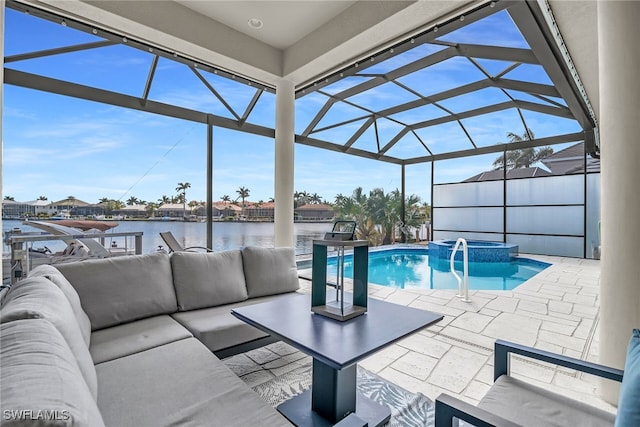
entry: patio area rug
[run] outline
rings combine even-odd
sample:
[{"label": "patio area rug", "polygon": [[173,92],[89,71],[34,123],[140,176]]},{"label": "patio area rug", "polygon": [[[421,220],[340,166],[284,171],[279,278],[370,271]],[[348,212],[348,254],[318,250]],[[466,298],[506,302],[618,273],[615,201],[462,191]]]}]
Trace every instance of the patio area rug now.
[{"label": "patio area rug", "polygon": [[[391,419],[387,426],[392,427],[421,427],[434,425],[434,403],[421,393],[412,393],[358,366],[357,377],[357,383],[358,391],[373,400],[390,408],[391,412]],[[275,407],[289,398],[311,388],[311,364],[300,367],[264,383],[252,387],[266,402]]]}]

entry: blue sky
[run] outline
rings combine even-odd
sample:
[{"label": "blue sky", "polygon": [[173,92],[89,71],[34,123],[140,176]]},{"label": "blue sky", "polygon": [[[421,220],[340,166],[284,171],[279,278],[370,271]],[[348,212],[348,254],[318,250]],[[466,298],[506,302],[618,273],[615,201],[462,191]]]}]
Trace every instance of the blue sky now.
[{"label": "blue sky", "polygon": [[[164,195],[173,196],[178,182],[190,182],[187,200],[204,200],[206,196],[206,127],[201,124],[5,85],[3,112],[3,195],[22,201],[34,200],[42,195],[53,201],[71,196],[94,204],[102,197],[126,201],[131,196],[153,202]],[[7,67],[137,96],[142,94],[153,55],[123,46],[112,46],[103,48],[11,63]],[[318,194],[331,202],[337,193],[350,194],[355,187],[362,186],[366,192],[378,186],[390,191],[400,187],[400,166],[295,144],[295,190]],[[226,194],[236,199],[238,187],[244,186],[250,190],[250,201],[267,200],[274,195],[274,157],[273,140],[240,132],[214,128],[214,201]],[[99,40],[94,36],[7,9],[5,35],[5,56]],[[161,58],[150,94],[150,99],[230,117],[230,113],[185,66]],[[404,77],[402,83],[411,86],[429,80],[430,87],[419,89],[427,95],[484,77],[466,61],[455,58],[428,70]],[[504,142],[507,131],[524,131],[514,109],[465,122],[465,126],[481,146]],[[449,36],[462,43],[477,40],[480,33],[505,46],[521,47],[524,42],[504,12]],[[490,168],[496,154],[436,163],[436,183],[459,181]],[[469,148],[458,126],[444,125],[417,133],[437,152]],[[240,115],[254,94],[253,88],[209,74],[205,76]],[[525,118],[538,137],[578,131],[574,122],[556,120],[541,114],[525,112]],[[429,201],[431,164],[407,165],[406,191]],[[373,109],[412,99],[409,92],[383,87],[355,97]],[[303,98],[296,104],[296,132],[301,132],[327,98],[315,93]],[[249,119],[251,123],[274,127],[275,95],[264,93]],[[475,108],[474,102],[499,102],[502,94],[487,90],[476,97],[455,98],[442,103],[453,111]],[[363,114],[349,106],[337,104],[322,121],[323,126]],[[374,67],[368,72],[381,72],[425,54],[426,45],[422,50],[413,50]],[[545,73],[532,66],[522,66],[508,76],[549,84]],[[422,121],[442,115],[442,110],[429,106],[414,112],[406,112],[396,118],[409,121]],[[414,137],[400,141],[388,154],[401,156],[424,151]],[[346,129],[337,129],[312,135],[340,142],[346,140],[357,127],[357,123]],[[398,131],[397,124],[381,118],[378,123],[382,139],[389,139]],[[353,146],[364,149],[373,148],[375,140],[371,128]],[[331,93],[363,80],[354,78],[325,89]],[[485,61],[481,64],[489,71],[502,69],[506,65]]]}]

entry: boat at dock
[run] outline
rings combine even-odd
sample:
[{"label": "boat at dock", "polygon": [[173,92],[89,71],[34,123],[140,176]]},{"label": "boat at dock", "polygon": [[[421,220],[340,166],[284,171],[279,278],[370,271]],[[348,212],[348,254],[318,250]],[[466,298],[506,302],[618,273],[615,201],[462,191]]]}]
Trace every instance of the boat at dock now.
[{"label": "boat at dock", "polygon": [[[9,279],[12,283],[26,276],[31,269],[42,264],[53,264],[95,258],[102,258],[142,253],[142,232],[115,232],[114,228],[118,226],[118,222],[108,221],[59,219],[52,221],[22,221],[27,229],[35,229],[39,231],[26,231],[19,227],[5,231],[4,242],[10,249],[3,258],[3,282]],[[63,250],[52,250],[46,245],[63,247]],[[41,245],[36,247],[34,243]]]}]

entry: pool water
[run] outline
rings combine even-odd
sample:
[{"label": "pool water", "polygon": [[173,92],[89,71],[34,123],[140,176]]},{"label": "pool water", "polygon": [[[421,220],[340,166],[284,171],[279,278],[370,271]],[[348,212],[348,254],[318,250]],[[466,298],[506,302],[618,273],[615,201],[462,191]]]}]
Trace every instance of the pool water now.
[{"label": "pool water", "polygon": [[[420,248],[412,249],[393,249],[369,252],[368,281],[380,285],[406,289],[458,289],[458,282],[450,271],[450,265],[449,260],[438,259],[430,260],[428,254],[428,250]],[[521,284],[549,266],[549,264],[524,258],[516,258],[510,262],[469,262],[469,290],[511,290]],[[353,258],[348,254],[345,258],[345,278],[353,278]],[[331,276],[336,276],[336,258],[329,258],[326,272]],[[456,261],[453,266],[461,277],[463,268],[461,261]]]}]

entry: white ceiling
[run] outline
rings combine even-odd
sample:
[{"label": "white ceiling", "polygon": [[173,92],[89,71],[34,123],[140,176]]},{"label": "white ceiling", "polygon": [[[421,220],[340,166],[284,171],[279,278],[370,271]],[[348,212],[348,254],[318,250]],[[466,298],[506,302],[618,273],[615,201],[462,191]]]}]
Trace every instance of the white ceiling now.
[{"label": "white ceiling", "polygon": [[[290,47],[340,14],[357,1],[319,1],[315,0],[293,1],[225,1],[174,0],[178,3],[188,8],[271,46],[283,50]],[[259,29],[250,27],[248,21],[254,18],[260,19],[264,25]]]}]

